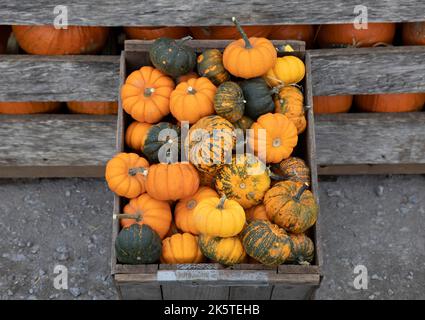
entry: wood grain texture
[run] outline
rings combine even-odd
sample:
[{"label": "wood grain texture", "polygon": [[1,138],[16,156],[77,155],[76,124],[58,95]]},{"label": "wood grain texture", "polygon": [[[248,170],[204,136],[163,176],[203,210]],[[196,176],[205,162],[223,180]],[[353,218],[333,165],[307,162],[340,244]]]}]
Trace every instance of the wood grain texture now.
[{"label": "wood grain texture", "polygon": [[417,164],[413,163],[411,164],[395,164],[389,165],[383,164],[373,165],[369,164],[351,165],[329,165],[331,166],[322,165],[318,167],[318,171],[321,176],[330,175],[330,176],[343,175],[367,175],[372,174],[376,175],[399,174],[425,174],[425,164]]},{"label": "wood grain texture", "polygon": [[[360,2],[356,0],[297,0],[286,2],[274,0],[239,1],[225,0],[221,1],[203,0],[163,0],[151,2],[136,0],[73,0],[66,3],[69,13],[69,25],[104,25],[108,26],[139,25],[231,25],[231,16],[237,16],[243,24],[298,24],[347,23],[352,22],[355,16],[354,9],[356,5],[362,4],[368,8],[368,22],[382,22],[419,21],[424,20],[425,4],[422,0],[364,0]],[[4,24],[52,24],[55,17],[52,10],[56,4],[49,0],[22,0],[18,1],[3,1],[0,13],[0,21]],[[221,13],[216,15],[211,15],[211,11]]]},{"label": "wood grain texture", "polygon": [[1,139],[0,150],[0,175],[7,175],[10,168],[17,168],[22,167],[27,169],[32,168],[36,176],[37,170],[48,170],[50,176],[54,175],[55,168],[59,169],[56,176],[60,177],[64,170],[66,174],[72,173],[77,174],[71,170],[87,167],[97,168],[98,176],[103,176],[105,172],[101,173],[107,161],[115,152],[114,144],[116,123],[114,116],[61,115],[34,115],[16,116],[0,115],[0,135]]},{"label": "wood grain texture", "polygon": [[244,286],[238,286],[230,287],[230,291],[229,300],[270,300],[274,285],[269,285],[267,286],[252,286],[248,287]]},{"label": "wood grain texture", "polygon": [[117,290],[119,299],[124,300],[162,300],[163,298],[162,293],[161,286],[158,284],[147,285],[139,283],[118,283],[114,280]]},{"label": "wood grain texture", "polygon": [[369,113],[329,115],[316,115],[317,153],[317,163],[321,166],[360,165],[382,165],[425,164],[425,133],[424,129],[425,113]]},{"label": "wood grain texture", "polygon": [[229,296],[229,287],[221,285],[219,286],[197,285],[168,284],[160,286],[162,287],[163,300],[227,300]]},{"label": "wood grain texture", "polygon": [[1,55],[0,60],[0,101],[116,101],[118,97],[119,56],[44,56],[22,55]]},{"label": "wood grain texture", "polygon": [[425,51],[425,47],[421,46],[405,47],[367,48],[313,50],[309,51],[311,63],[313,94],[317,96],[326,95],[362,94],[412,92],[425,92]]},{"label": "wood grain texture", "polygon": [[307,300],[311,299],[315,291],[316,287],[307,285],[294,286],[282,285],[276,285],[273,290],[271,300]]}]

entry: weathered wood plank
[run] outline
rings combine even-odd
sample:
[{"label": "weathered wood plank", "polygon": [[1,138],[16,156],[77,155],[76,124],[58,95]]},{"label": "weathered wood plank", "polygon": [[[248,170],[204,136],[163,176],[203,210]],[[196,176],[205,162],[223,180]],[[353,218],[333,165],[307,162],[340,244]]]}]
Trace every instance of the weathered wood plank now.
[{"label": "weathered wood plank", "polygon": [[270,300],[273,289],[272,285],[267,286],[249,286],[251,287],[243,286],[235,286],[230,288],[229,300]]},{"label": "weathered wood plank", "polygon": [[414,47],[405,47],[369,48],[341,49],[315,50],[308,51],[311,61],[312,82],[314,95],[370,94],[375,93],[425,92],[425,51],[425,47],[420,46]]},{"label": "weathered wood plank", "polygon": [[351,165],[332,165],[328,166],[324,165],[318,166],[318,171],[321,176],[329,175],[333,176],[338,175],[364,175],[373,174],[377,175],[396,174],[425,174],[425,164],[393,164],[389,165],[383,164],[373,165],[369,164]]},{"label": "weathered wood plank", "polygon": [[124,300],[161,300],[163,299],[161,287],[159,284],[153,284],[149,285],[133,283],[117,283],[115,280],[115,285],[117,289],[119,299]]},{"label": "weathered wood plank", "polygon": [[32,173],[32,176],[41,176],[44,172],[48,176],[54,176],[58,177],[71,175],[79,177],[82,172],[84,176],[90,175],[90,169],[94,169],[93,176],[103,176],[105,163],[116,152],[114,147],[116,122],[114,116],[87,116],[81,115],[60,114],[56,115],[34,115],[16,116],[0,115],[0,135],[1,139],[0,150],[0,176],[23,176],[19,174],[20,167],[27,173]]},{"label": "weathered wood plank", "polygon": [[[239,1],[225,0],[221,1],[203,0],[163,0],[151,2],[136,0],[73,0],[66,3],[69,13],[68,20],[70,25],[104,25],[111,26],[134,25],[230,25],[232,16],[238,16],[243,24],[298,24],[347,23],[352,22],[356,14],[354,9],[357,5],[361,4],[368,8],[368,22],[401,21],[418,21],[425,20],[425,3],[421,0],[364,0],[360,2],[356,0],[297,0],[286,2],[274,0]],[[0,13],[0,21],[4,24],[52,24],[55,17],[54,8],[57,4],[49,0],[22,0],[18,1],[3,1]],[[211,12],[218,12],[218,15],[211,15]]]},{"label": "weathered wood plank", "polygon": [[265,270],[246,271],[248,270],[161,270],[156,274],[115,274],[115,279],[120,283],[137,283],[154,284],[159,283],[163,285],[176,284],[192,285],[223,286],[265,286],[271,284],[294,285],[318,285],[320,282],[320,275],[316,274],[280,274]]},{"label": "weathered wood plank", "polygon": [[276,285],[273,290],[271,300],[307,300],[311,299],[314,292],[317,286],[302,285],[298,286]]},{"label": "weathered wood plank", "polygon": [[317,162],[319,166],[360,165],[382,165],[425,164],[425,133],[423,129],[425,121],[425,113],[410,113],[388,114],[382,113],[326,115],[316,115]]},{"label": "weathered wood plank", "polygon": [[[119,90],[119,56],[58,56],[54,57],[19,55],[0,56],[0,101],[40,101],[101,100],[105,101],[117,99]],[[311,76],[314,95],[359,94],[394,92],[425,92],[425,65],[421,62],[425,61],[425,47],[394,47],[392,48],[376,48],[317,50],[308,51],[307,55],[311,61]],[[127,41],[126,48],[137,51],[145,49],[150,44],[137,41]],[[194,40],[193,45],[197,47],[204,45]],[[297,43],[292,43],[295,48],[302,49]],[[213,46],[218,46],[224,41],[217,41]]]},{"label": "weathered wood plank", "polygon": [[229,297],[229,287],[225,286],[192,285],[176,284],[162,284],[162,289],[163,299],[166,300],[227,300]]},{"label": "weathered wood plank", "polygon": [[117,101],[118,95],[119,56],[44,56],[22,55],[1,55],[0,60],[0,101],[69,101],[73,100],[82,101]]}]

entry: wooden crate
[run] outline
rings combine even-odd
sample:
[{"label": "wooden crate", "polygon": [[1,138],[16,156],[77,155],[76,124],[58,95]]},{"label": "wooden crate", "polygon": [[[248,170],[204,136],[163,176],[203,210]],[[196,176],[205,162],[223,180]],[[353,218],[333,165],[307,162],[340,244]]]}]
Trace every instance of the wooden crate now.
[{"label": "wooden crate", "polygon": [[[125,299],[237,299],[245,300],[292,299],[310,299],[321,280],[320,270],[321,260],[319,231],[320,217],[310,232],[316,246],[316,255],[313,264],[309,266],[289,265],[282,265],[274,268],[256,264],[242,264],[231,267],[225,267],[215,263],[171,265],[164,264],[142,265],[123,265],[116,262],[114,243],[120,227],[117,219],[113,220],[112,253],[112,273],[120,298]],[[148,51],[151,41],[127,41],[121,57],[120,82],[121,86],[129,73],[145,65],[150,65]],[[314,120],[311,108],[307,108],[306,113],[308,124],[306,132],[301,136],[300,150],[311,169],[312,183],[312,190],[318,202],[318,187],[315,157]],[[311,87],[310,61],[305,57],[304,42],[296,42],[276,41],[274,45],[278,47],[290,43],[297,52],[292,53],[306,61],[307,75],[304,82],[305,94],[305,105],[310,106],[312,102]],[[127,151],[124,141],[125,129],[132,120],[123,110],[119,100],[117,144],[117,152]],[[207,48],[216,48],[223,49],[229,41],[191,41],[187,43],[199,52]],[[122,210],[126,200],[116,195],[114,203],[114,215],[119,214]]]}]

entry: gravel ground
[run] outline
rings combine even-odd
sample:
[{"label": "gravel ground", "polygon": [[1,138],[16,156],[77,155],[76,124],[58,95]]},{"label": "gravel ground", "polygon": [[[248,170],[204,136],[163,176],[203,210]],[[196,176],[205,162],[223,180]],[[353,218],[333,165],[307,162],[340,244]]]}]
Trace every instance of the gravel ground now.
[{"label": "gravel ground", "polygon": [[[0,180],[0,234],[2,241],[0,245],[0,299],[117,299],[110,277],[111,217],[113,198],[102,179],[36,179],[32,180]],[[323,255],[323,283],[315,296],[319,299],[425,299],[425,196],[425,178],[421,176],[360,176],[321,179],[320,189]],[[54,267],[63,264],[68,270],[68,290],[59,290],[54,288]],[[367,269],[368,288],[361,290],[355,289],[353,282],[356,276],[353,269],[358,265],[364,265]]]}]

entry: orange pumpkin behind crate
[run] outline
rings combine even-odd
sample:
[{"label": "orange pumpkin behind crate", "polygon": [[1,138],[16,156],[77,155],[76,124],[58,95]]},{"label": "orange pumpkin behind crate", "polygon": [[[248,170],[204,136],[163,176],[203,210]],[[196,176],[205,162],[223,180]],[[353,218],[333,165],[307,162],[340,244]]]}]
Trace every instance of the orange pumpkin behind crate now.
[{"label": "orange pumpkin behind crate", "polygon": [[117,114],[118,106],[117,102],[101,102],[97,101],[93,102],[85,102],[71,101],[67,103],[67,105],[69,110],[74,113],[87,114],[100,115],[113,114]]},{"label": "orange pumpkin behind crate", "polygon": [[404,45],[425,45],[425,22],[415,22],[413,23],[404,23],[402,26],[402,40]]},{"label": "orange pumpkin behind crate", "polygon": [[281,26],[275,26],[270,34],[268,38],[272,40],[298,40],[306,42],[306,48],[310,48],[314,45],[315,29],[313,25],[283,25]]},{"label": "orange pumpkin behind crate", "polygon": [[100,51],[106,43],[109,31],[108,27],[89,27],[69,26],[68,29],[55,29],[55,27],[50,25],[38,26],[26,26],[12,25],[13,32],[18,43],[22,49],[31,54],[46,55],[60,55],[87,54],[96,53]]},{"label": "orange pumpkin behind crate", "polygon": [[[232,26],[212,26],[208,27],[190,27],[190,31],[195,39],[214,39],[218,40],[239,39],[240,35],[238,31]],[[248,37],[267,37],[274,28],[271,26],[243,26],[243,28],[246,33]]]},{"label": "orange pumpkin behind crate", "polygon": [[425,94],[421,93],[401,93],[399,94],[388,94],[366,95],[359,95],[354,97],[354,102],[358,110],[365,112],[405,112],[420,111],[425,103]]},{"label": "orange pumpkin behind crate", "polygon": [[165,37],[175,39],[179,39],[184,37],[190,35],[190,30],[186,27],[169,27],[163,26],[165,27],[124,27],[124,31],[128,39],[150,40],[154,40],[158,38]]},{"label": "orange pumpkin behind crate", "polygon": [[25,114],[48,113],[52,113],[57,111],[60,107],[61,103],[59,102],[0,102],[0,114]]},{"label": "orange pumpkin behind crate", "polygon": [[359,47],[371,47],[380,44],[391,44],[394,38],[396,29],[396,24],[392,23],[368,23],[367,29],[356,29],[354,24],[338,24],[322,25],[318,27],[317,40],[318,44],[322,48]]},{"label": "orange pumpkin behind crate", "polygon": [[339,96],[313,96],[313,107],[314,113],[318,114],[337,113],[344,113],[349,111],[351,107],[353,100],[353,95],[341,95]]}]

